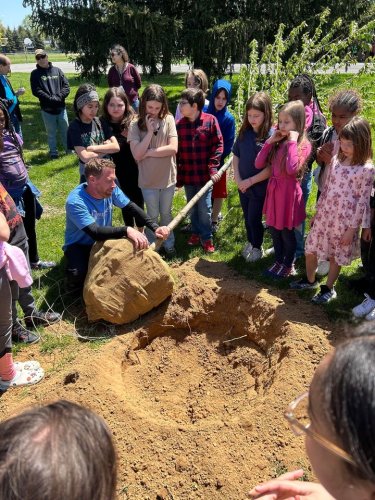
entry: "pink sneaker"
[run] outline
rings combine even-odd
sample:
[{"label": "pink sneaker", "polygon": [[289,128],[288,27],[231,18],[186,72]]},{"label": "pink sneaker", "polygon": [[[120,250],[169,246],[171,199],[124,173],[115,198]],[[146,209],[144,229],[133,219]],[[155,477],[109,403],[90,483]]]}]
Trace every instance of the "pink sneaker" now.
[{"label": "pink sneaker", "polygon": [[213,253],[215,252],[215,248],[213,244],[212,240],[207,240],[202,244],[203,250],[207,253]]},{"label": "pink sneaker", "polygon": [[200,245],[200,237],[196,234],[192,234],[189,238],[187,244],[190,246],[196,246]]}]

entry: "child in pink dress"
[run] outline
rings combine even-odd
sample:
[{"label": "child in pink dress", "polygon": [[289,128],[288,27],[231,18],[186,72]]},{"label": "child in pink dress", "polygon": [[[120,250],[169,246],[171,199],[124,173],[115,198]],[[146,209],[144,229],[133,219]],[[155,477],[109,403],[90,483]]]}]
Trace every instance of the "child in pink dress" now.
[{"label": "child in pink dress", "polygon": [[276,131],[265,143],[255,161],[255,167],[261,169],[268,165],[272,166],[272,172],[268,183],[263,212],[266,216],[266,222],[271,234],[275,251],[275,263],[265,272],[272,277],[285,278],[295,274],[294,264],[296,249],[296,239],[294,231],[305,219],[306,215],[301,186],[298,178],[303,176],[303,169],[311,152],[311,145],[305,134],[305,110],[302,101],[292,101],[283,106],[280,110],[278,120],[278,127]]},{"label": "child in pink dress", "polygon": [[363,229],[362,238],[368,240],[370,236],[370,198],[374,175],[374,168],[371,162],[372,153],[371,142],[371,131],[368,122],[361,118],[355,117],[346,125],[342,129],[339,135],[340,147],[338,154],[333,157],[328,178],[323,191],[317,203],[317,213],[312,222],[313,226],[306,240],[306,276],[300,280],[291,284],[292,289],[311,289],[317,287],[316,274],[318,259],[331,262],[326,284],[320,287],[320,292],[313,297],[312,301],[317,304],[326,303],[333,299],[337,296],[334,286],[343,265],[348,265],[360,255],[359,228]]}]

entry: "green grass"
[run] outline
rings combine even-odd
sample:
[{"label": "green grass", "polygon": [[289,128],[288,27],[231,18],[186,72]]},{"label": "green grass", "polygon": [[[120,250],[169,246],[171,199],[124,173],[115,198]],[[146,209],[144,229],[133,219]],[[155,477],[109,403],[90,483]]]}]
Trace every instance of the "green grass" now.
[{"label": "green grass", "polygon": [[[35,62],[34,50],[26,54],[23,52],[10,53],[6,55],[8,55],[12,63],[13,64],[26,63]],[[62,53],[47,51],[49,58],[52,62],[71,62],[71,54],[65,55],[67,54]]]},{"label": "green grass", "polygon": [[[63,256],[62,247],[64,236],[65,218],[64,207],[66,196],[78,183],[78,162],[74,155],[64,156],[54,161],[49,160],[46,144],[46,136],[40,115],[38,102],[32,95],[28,86],[28,75],[14,73],[11,78],[15,87],[22,84],[27,88],[27,92],[21,99],[21,107],[24,117],[23,127],[26,160],[31,165],[30,177],[42,192],[41,201],[45,210],[42,218],[37,225],[39,252],[42,258],[59,262],[59,266],[51,271],[36,273],[35,293],[41,305],[46,298],[48,304],[61,311],[68,310],[66,317],[73,325],[74,316],[80,314],[83,305],[78,302],[70,307],[71,298],[63,293]],[[217,261],[223,261],[246,278],[253,279],[272,288],[288,288],[288,282],[275,282],[263,276],[263,271],[272,262],[272,256],[254,264],[246,264],[240,254],[246,241],[242,213],[236,188],[233,181],[229,180],[229,195],[223,211],[225,217],[219,229],[215,242],[218,250],[211,258]],[[375,119],[373,105],[375,76],[334,75],[323,87],[318,87],[323,96],[322,103],[325,107],[327,95],[350,80],[349,86],[360,88],[364,95],[364,115],[372,122],[373,130]],[[359,273],[357,260],[351,266],[344,268],[337,285],[338,299],[327,305],[326,309],[331,319],[350,319],[350,308],[362,300],[361,296],[355,294],[346,287],[345,279]],[[159,76],[152,79],[143,78],[143,87],[152,82],[158,83],[164,87],[169,98],[171,111],[174,112],[183,84],[184,74],[169,76]],[[189,248],[186,244],[187,237],[176,229],[176,247],[180,261],[203,255],[202,250]],[[71,87],[71,92],[67,101],[69,118],[73,120],[72,103],[75,92],[82,81],[74,75],[68,75]],[[174,215],[183,207],[185,200],[181,189],[174,198]],[[308,214],[312,215],[314,209],[315,191],[309,199]],[[102,98],[107,88],[104,77],[98,87],[99,94]],[[300,293],[301,300],[307,300],[312,296],[311,292]],[[121,224],[121,214],[116,211],[114,221]],[[270,236],[266,232],[265,247],[271,246]],[[304,263],[300,262],[297,268],[303,273]],[[236,88],[237,76],[232,80]]]}]

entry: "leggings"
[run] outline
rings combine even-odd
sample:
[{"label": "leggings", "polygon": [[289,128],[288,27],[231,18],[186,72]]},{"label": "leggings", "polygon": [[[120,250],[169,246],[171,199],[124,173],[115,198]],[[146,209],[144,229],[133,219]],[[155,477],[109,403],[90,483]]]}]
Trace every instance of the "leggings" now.
[{"label": "leggings", "polygon": [[296,240],[295,233],[294,229],[289,229],[285,228],[281,230],[278,230],[272,227],[269,227],[270,232],[272,237],[275,254],[275,260],[279,263],[284,265],[289,268],[293,265],[295,259],[296,249]]}]

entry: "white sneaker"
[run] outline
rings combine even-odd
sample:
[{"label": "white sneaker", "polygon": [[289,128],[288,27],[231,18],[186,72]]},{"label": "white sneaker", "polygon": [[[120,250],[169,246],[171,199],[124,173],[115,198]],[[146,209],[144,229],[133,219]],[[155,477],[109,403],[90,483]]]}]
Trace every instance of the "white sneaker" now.
[{"label": "white sneaker", "polygon": [[371,321],[375,320],[375,305],[374,307],[365,317],[365,318],[367,321]]},{"label": "white sneaker", "polygon": [[328,275],[330,264],[328,261],[319,261],[316,273],[320,277]]},{"label": "white sneaker", "polygon": [[248,256],[251,252],[253,248],[252,244],[249,242],[248,242],[243,249],[241,254],[244,258],[246,260]]},{"label": "white sneaker", "polygon": [[366,316],[366,320],[367,318],[368,320],[367,315],[371,314],[373,311],[374,313],[374,317],[370,319],[375,319],[375,313],[374,311],[375,307],[375,300],[371,299],[369,295],[365,293],[365,297],[366,297],[362,303],[354,307],[352,310],[353,315],[357,318],[362,318]]},{"label": "white sneaker", "polygon": [[255,262],[259,260],[264,256],[263,250],[264,249],[252,248],[251,252],[250,252],[246,258],[245,257],[246,262]]}]

